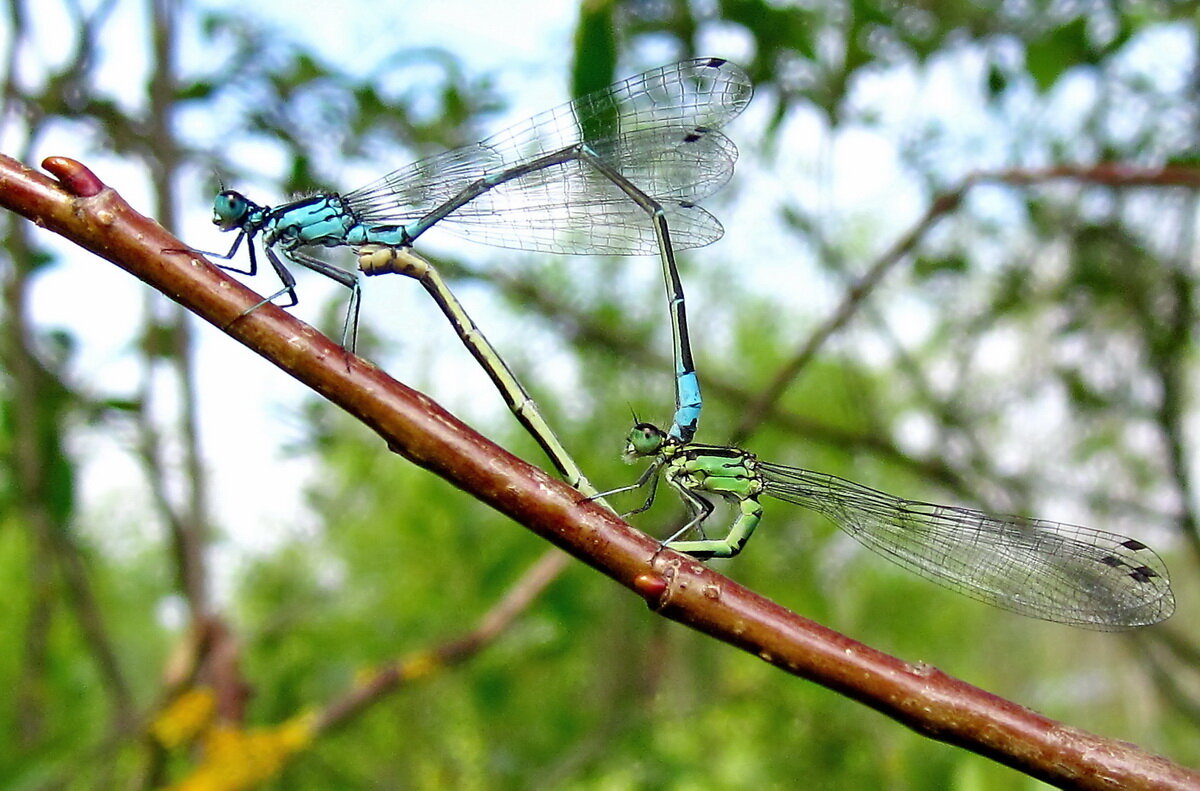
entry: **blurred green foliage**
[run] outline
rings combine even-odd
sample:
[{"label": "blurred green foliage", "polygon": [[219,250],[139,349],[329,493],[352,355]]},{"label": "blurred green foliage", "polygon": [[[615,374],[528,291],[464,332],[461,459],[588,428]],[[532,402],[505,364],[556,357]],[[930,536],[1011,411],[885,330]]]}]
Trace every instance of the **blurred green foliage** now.
[{"label": "blurred green foliage", "polygon": [[[1142,76],[1134,49],[1154,35],[1185,39],[1189,75],[1198,59],[1193,12],[1176,3],[1076,4],[972,2],[795,4],[762,0],[585,0],[579,7],[574,49],[555,62],[578,93],[653,65],[645,51],[726,55],[746,65],[758,85],[756,117],[734,132],[751,171],[827,190],[821,200],[793,189],[763,213],[738,211],[758,197],[738,180],[711,205],[727,222],[753,224],[752,235],[778,234],[796,261],[694,255],[683,260],[706,407],[701,439],[718,442],[855,280],[939,191],[977,170],[1110,160],[1146,166],[1194,160],[1196,85]],[[842,475],[899,494],[1007,510],[1074,509],[1168,547],[1182,611],[1170,628],[1190,647],[1197,553],[1184,429],[1192,408],[1195,195],[1186,191],[1061,184],[978,188],[924,240],[788,390],[747,444],[765,458]],[[467,664],[389,695],[299,756],[270,788],[1011,789],[1038,785],[986,759],[923,738],[853,702],[653,616],[636,597],[576,563],[495,644]],[[0,677],[13,692],[0,706],[0,787],[14,789],[148,788],[187,776],[189,754],[156,755],[142,737],[187,631],[188,588],[167,491],[143,514],[118,506],[79,508],[76,465],[98,433],[143,463],[148,482],[183,464],[170,448],[193,441],[183,424],[166,427],[165,457],[150,453],[148,392],[113,390],[77,367],[70,335],[106,318],[100,309],[65,331],[22,313],[32,282],[56,263],[27,224],[6,224],[5,364],[0,383],[0,581]],[[124,39],[107,1],[87,10],[66,3],[74,54],[33,80],[8,59],[6,122],[33,161],[41,138],[57,125],[86,129],[90,151],[152,170],[216,175],[206,187],[268,181],[278,195],[332,187],[341,163],[397,163],[482,137],[505,100],[490,76],[473,73],[452,41],[437,49],[404,48],[376,66],[335,62],[243,9],[214,11],[195,4],[153,3],[157,34],[212,51],[208,70],[180,74],[155,126],[150,103],[132,109],[101,90],[95,71]],[[370,668],[459,635],[520,579],[546,545],[443,482],[387,453],[375,438],[315,398],[297,417],[305,432],[288,450],[320,470],[306,496],[315,526],[273,550],[222,570],[217,609],[235,635],[248,724],[275,724],[341,696]],[[1073,725],[1136,742],[1185,764],[1200,764],[1200,677],[1164,639],[1086,633],[996,613],[887,566],[816,516],[774,502],[744,556],[717,565],[743,583],[846,633],[912,661],[924,661]],[[648,420],[667,417],[665,321],[658,286],[646,293],[646,261],[573,262],[480,249],[477,259],[445,261],[457,284],[496,301],[507,322],[492,333],[595,483],[616,487],[637,474],[616,459],[632,410]],[[835,206],[830,183],[780,163],[787,154],[818,152],[803,165],[831,169],[832,143],[854,134],[890,142],[914,191],[863,207]],[[151,311],[129,354],[148,369],[174,361],[187,379],[189,324]],[[889,99],[870,86],[927,85],[957,62],[964,119],[921,113],[921,88]],[[204,143],[146,133],[197,113],[221,118],[220,138]],[[532,461],[539,453],[506,414],[475,422],[483,431]],[[8,52],[27,53],[41,4],[13,3]],[[636,525],[665,536],[681,511],[665,496]],[[482,400],[478,393],[449,392],[432,372],[416,384],[451,406]],[[232,154],[240,145],[273,151],[285,166],[272,173]],[[363,348],[373,357],[392,354],[367,309]],[[403,352],[464,356],[447,330],[436,348]],[[187,190],[155,197],[164,203],[207,199]],[[561,385],[567,372],[587,383],[583,395]],[[189,528],[207,542],[220,532],[206,524]]]}]

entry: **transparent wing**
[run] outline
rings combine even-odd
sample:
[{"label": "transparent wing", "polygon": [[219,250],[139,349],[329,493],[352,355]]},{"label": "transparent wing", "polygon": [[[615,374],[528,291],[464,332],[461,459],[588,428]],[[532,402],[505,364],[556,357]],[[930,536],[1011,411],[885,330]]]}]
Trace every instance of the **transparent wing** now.
[{"label": "transparent wing", "polygon": [[968,596],[1020,614],[1097,630],[1115,630],[1157,623],[1173,614],[1175,603],[1165,565],[1151,549],[1135,539],[1085,527],[1013,516],[990,515],[975,510],[901,499],[834,476],[760,462],[766,494],[821,512],[862,544],[911,571]]},{"label": "transparent wing", "polygon": [[[751,82],[739,66],[708,57],[653,70],[543,113],[480,142],[418,161],[344,196],[356,215],[367,225],[407,225],[431,213],[482,178],[495,179],[542,156],[580,145],[664,206],[676,248],[701,247],[719,238],[723,230],[715,218],[693,205],[722,187],[733,173],[737,147],[718,129],[743,110],[753,96]],[[493,245],[546,252],[642,254],[658,250],[648,215],[612,182],[586,163],[574,158],[500,183],[438,222],[444,229]]]}]

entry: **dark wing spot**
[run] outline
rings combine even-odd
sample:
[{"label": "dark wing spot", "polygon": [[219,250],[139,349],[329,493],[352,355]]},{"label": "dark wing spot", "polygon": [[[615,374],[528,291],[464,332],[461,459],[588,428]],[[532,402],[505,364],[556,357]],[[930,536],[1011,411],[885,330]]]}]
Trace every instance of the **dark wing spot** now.
[{"label": "dark wing spot", "polygon": [[1122,559],[1109,555],[1100,559],[1100,562],[1111,567],[1117,568],[1126,565]]},{"label": "dark wing spot", "polygon": [[1135,539],[1128,539],[1122,542],[1121,541],[1121,546],[1136,551],[1145,549],[1148,547]]},{"label": "dark wing spot", "polygon": [[1130,573],[1129,576],[1139,583],[1147,583],[1153,578],[1158,576],[1157,572],[1150,568],[1145,566],[1141,566],[1133,569]]},{"label": "dark wing spot", "polygon": [[718,68],[724,65],[728,61],[721,58],[711,58],[704,64],[708,67]]}]

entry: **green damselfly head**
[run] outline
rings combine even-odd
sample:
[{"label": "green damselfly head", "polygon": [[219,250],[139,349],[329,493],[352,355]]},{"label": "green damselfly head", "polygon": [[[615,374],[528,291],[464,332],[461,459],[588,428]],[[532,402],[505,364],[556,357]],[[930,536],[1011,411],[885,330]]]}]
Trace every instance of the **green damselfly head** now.
[{"label": "green damselfly head", "polygon": [[657,455],[660,451],[667,438],[667,434],[655,425],[648,423],[637,423],[628,435],[623,457],[627,463],[632,463],[639,458]]},{"label": "green damselfly head", "polygon": [[240,228],[248,214],[259,207],[240,193],[233,190],[224,190],[215,197],[213,209],[213,222],[222,232]]}]

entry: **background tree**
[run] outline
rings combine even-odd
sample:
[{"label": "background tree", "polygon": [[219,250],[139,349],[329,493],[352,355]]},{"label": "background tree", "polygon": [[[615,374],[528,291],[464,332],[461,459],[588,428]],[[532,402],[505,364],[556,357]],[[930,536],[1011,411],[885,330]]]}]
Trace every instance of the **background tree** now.
[{"label": "background tree", "polygon": [[[1186,438],[1193,317],[1194,192],[1125,177],[1187,162],[1195,140],[1195,20],[1171,4],[1102,8],[840,4],[815,9],[739,1],[702,8],[681,3],[584,4],[576,21],[573,60],[545,55],[579,91],[688,54],[726,55],[749,67],[759,98],[732,134],[745,152],[736,181],[715,201],[729,238],[684,260],[707,410],[701,439],[744,443],[767,458],[843,475],[897,493],[1110,527],[1167,548],[1184,617],[1193,598],[1197,540]],[[290,399],[290,453],[305,464],[302,515],[293,492],[265,485],[259,503],[234,502],[210,481],[225,463],[210,404],[246,384],[210,358],[185,314],[131,281],[65,295],[61,275],[96,263],[13,218],[6,229],[5,301],[3,563],[4,676],[16,692],[0,712],[15,749],[0,752],[0,777],[14,787],[153,787],[195,776],[193,754],[164,746],[210,716],[251,727],[284,723],[351,688],[355,675],[460,631],[462,613],[486,613],[543,553],[540,543],[428,473],[384,455],[376,441],[322,401]],[[910,733],[852,703],[646,616],[644,608],[582,567],[570,567],[488,650],[463,667],[357,711],[281,771],[278,786],[719,787],[780,785],[801,777],[817,787],[1012,787],[1012,771]],[[355,184],[418,156],[479,138],[494,128],[501,92],[458,51],[399,48],[369,66],[330,58],[306,34],[242,14],[177,3],[29,6],[13,2],[6,45],[5,150],[28,162],[63,152],[130,174],[121,189],[169,227],[206,204],[216,181],[278,195]],[[1133,636],[1093,635],[995,613],[879,563],[813,515],[771,507],[761,534],[727,570],[744,583],[869,643],[940,667],[1059,718],[1196,764],[1195,650],[1187,617]],[[517,365],[594,481],[619,485],[631,472],[615,463],[629,408],[659,420],[670,402],[660,289],[646,260],[580,261],[450,246],[442,256],[487,332]],[[468,415],[479,428],[536,462],[536,448],[468,377],[469,362],[409,283],[367,286],[365,355]],[[120,377],[96,353],[97,327],[129,293],[146,300],[120,341]],[[295,523],[262,548],[220,523],[247,506]],[[106,70],[124,71],[136,29],[144,30],[144,91],[116,90]],[[637,524],[664,536],[679,513],[661,504]],[[339,322],[345,294],[330,292],[329,327]],[[321,298],[311,278],[302,282],[303,311]],[[140,464],[141,486],[97,469],[128,470]],[[183,231],[200,248],[212,238],[200,223]],[[87,307],[62,318],[51,306],[62,302]]]}]

